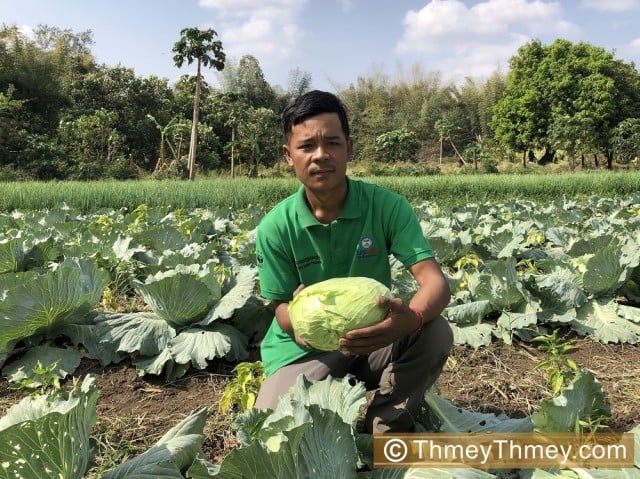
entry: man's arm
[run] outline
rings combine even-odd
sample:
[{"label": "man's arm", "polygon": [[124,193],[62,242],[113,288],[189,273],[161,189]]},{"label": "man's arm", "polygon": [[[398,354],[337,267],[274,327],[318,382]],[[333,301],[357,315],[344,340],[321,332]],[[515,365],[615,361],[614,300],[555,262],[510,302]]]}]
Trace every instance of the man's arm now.
[{"label": "man's arm", "polygon": [[341,348],[355,354],[366,354],[388,345],[405,335],[410,334],[416,330],[421,323],[421,319],[414,309],[422,313],[425,323],[437,318],[448,304],[450,299],[450,291],[448,283],[438,263],[433,257],[412,265],[409,269],[419,286],[417,291],[408,305],[403,303],[401,299],[379,297],[378,304],[383,308],[389,310],[386,318],[377,324],[348,332],[340,341]]},{"label": "man's arm", "polygon": [[423,313],[425,323],[430,321],[439,316],[449,303],[451,295],[449,285],[438,262],[433,258],[413,264],[409,269],[419,286],[418,290],[414,295],[410,302],[409,306]]}]

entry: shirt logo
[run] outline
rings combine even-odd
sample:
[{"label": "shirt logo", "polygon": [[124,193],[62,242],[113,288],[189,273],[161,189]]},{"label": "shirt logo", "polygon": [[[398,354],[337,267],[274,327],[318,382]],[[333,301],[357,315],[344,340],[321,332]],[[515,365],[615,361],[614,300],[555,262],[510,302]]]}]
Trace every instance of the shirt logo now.
[{"label": "shirt logo", "polygon": [[377,256],[379,252],[379,249],[374,247],[373,240],[368,237],[360,239],[359,246],[356,251],[356,258],[364,258]]}]

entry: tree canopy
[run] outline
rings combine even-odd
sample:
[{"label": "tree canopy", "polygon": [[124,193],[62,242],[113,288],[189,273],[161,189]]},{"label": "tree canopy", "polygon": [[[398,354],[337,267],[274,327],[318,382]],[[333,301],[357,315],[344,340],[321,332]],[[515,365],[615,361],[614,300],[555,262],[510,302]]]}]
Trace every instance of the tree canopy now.
[{"label": "tree canopy", "polygon": [[510,69],[504,94],[496,106],[491,124],[496,140],[519,152],[542,150],[548,153],[562,150],[570,155],[601,152],[611,161],[612,157],[611,139],[612,131],[621,121],[633,117],[640,117],[640,78],[633,64],[628,64],[614,58],[613,54],[601,48],[582,42],[574,44],[566,40],[559,39],[545,47],[538,39],[522,46],[510,61]]},{"label": "tree canopy", "polygon": [[[41,25],[29,36],[15,25],[1,25],[0,30],[0,179],[79,179],[157,177],[193,177],[194,172],[220,171],[259,176],[262,168],[274,167],[281,159],[280,113],[292,98],[314,88],[311,74],[298,68],[290,71],[287,86],[269,84],[257,58],[248,52],[237,61],[227,59],[215,30],[183,29],[174,47],[176,68],[194,62],[219,72],[219,87],[206,82],[198,69],[196,75],[184,75],[174,82],[153,76],[142,77],[126,66],[97,65],[91,51],[93,40],[91,31],[77,32]],[[640,105],[640,76],[634,65],[615,58],[614,54],[592,45],[559,39],[547,46],[536,39],[522,46],[510,60],[508,73],[496,71],[485,79],[468,77],[457,83],[443,82],[439,72],[425,73],[418,65],[393,77],[379,71],[358,77],[353,83],[335,90],[348,109],[355,144],[353,161],[366,172],[398,174],[391,168],[399,162],[437,171],[444,158],[454,158],[464,168],[473,164],[473,171],[496,171],[495,164],[531,159],[541,162],[564,159],[606,158],[608,167],[636,162]]]}]

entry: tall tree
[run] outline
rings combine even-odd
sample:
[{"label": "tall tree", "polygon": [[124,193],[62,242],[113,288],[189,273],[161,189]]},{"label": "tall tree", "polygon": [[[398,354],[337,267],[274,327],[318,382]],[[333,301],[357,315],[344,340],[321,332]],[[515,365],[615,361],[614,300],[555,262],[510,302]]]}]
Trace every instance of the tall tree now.
[{"label": "tall tree", "polygon": [[263,107],[274,109],[276,95],[273,89],[265,79],[263,72],[257,59],[251,55],[245,55],[235,64],[227,65],[222,77],[223,90],[228,93],[233,93],[244,96],[250,105],[255,108]]},{"label": "tall tree", "polygon": [[542,164],[552,160],[555,146],[563,145],[578,153],[595,148],[607,157],[608,167],[612,167],[611,135],[616,125],[627,118],[638,116],[638,108],[640,77],[634,66],[615,59],[612,53],[583,42],[575,44],[558,38],[552,45],[544,46],[538,41],[534,41],[520,48],[517,55],[510,60],[511,70],[507,78],[507,84],[503,98],[496,107],[492,124],[497,139],[514,150],[523,152],[535,149],[545,149],[545,154],[538,162]]},{"label": "tall tree", "polygon": [[173,48],[174,55],[173,59],[176,66],[180,68],[186,59],[188,65],[196,61],[197,67],[191,138],[188,158],[189,176],[190,181],[195,178],[195,160],[197,148],[197,140],[201,76],[201,66],[207,67],[211,66],[220,71],[224,69],[226,57],[222,47],[222,42],[213,38],[218,35],[213,29],[201,30],[194,28],[186,28],[180,31],[181,36],[180,40],[176,42]]}]

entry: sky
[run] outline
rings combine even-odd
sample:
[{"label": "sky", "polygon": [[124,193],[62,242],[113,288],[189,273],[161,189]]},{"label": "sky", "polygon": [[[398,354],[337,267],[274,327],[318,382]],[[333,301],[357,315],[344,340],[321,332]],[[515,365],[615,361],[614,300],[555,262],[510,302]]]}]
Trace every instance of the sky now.
[{"label": "sky", "polygon": [[[584,41],[613,53],[615,57],[640,67],[640,0],[387,0],[20,0],[0,0],[0,24],[17,25],[26,33],[43,24],[78,33],[91,30],[94,42],[90,49],[100,64],[132,68],[138,76],[159,76],[174,81],[182,75],[195,73],[195,65],[186,65],[179,69],[174,65],[172,49],[183,28],[215,29],[229,61],[237,63],[243,55],[252,55],[258,60],[267,81],[272,85],[288,86],[290,71],[297,69],[311,74],[312,87],[335,92],[357,82],[358,78],[384,74],[393,82],[412,78],[412,71],[419,71],[422,75],[439,74],[442,82],[459,82],[468,77],[480,80],[496,71],[507,72],[509,59],[522,45],[536,38],[546,45],[561,37],[574,43]],[[204,77],[211,85],[220,86],[220,73],[208,68]]]}]

